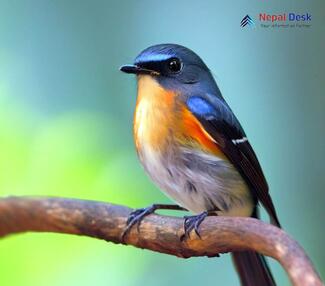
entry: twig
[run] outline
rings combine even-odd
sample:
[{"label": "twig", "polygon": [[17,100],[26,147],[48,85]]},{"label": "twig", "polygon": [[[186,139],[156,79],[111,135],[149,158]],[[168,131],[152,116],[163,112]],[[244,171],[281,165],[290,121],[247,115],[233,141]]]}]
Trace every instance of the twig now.
[{"label": "twig", "polygon": [[[184,242],[180,242],[180,237],[183,233],[183,220],[179,218],[156,215],[150,215],[143,220],[138,232],[136,226],[132,229],[124,243],[138,247],[185,258],[196,256],[215,256],[219,253],[246,250],[254,250],[264,255],[272,257],[282,265],[288,274],[294,286],[315,286],[323,285],[311,262],[300,246],[282,230],[271,225],[251,218],[217,217],[207,217],[200,227],[201,239],[193,235]],[[126,220],[131,210],[127,207],[98,202],[73,199],[53,198],[17,197],[0,198],[0,237],[15,233],[31,231],[64,233],[89,236],[116,243],[121,243],[121,235],[125,227]]]}]

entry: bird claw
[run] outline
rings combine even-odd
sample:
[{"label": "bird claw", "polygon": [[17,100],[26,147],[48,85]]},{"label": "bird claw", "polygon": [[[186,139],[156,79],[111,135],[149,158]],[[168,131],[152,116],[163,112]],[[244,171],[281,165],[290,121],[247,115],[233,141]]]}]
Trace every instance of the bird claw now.
[{"label": "bird claw", "polygon": [[137,224],[137,230],[139,233],[141,221],[143,220],[145,216],[152,214],[156,209],[154,206],[149,206],[151,207],[137,209],[131,212],[129,216],[128,217],[126,224],[126,227],[122,234],[121,240],[124,242],[126,237],[129,233],[134,225]]},{"label": "bird claw", "polygon": [[190,233],[194,230],[195,234],[201,239],[201,236],[199,232],[199,227],[200,225],[209,214],[207,211],[205,211],[198,215],[190,216],[185,216],[184,219],[184,233],[181,237],[181,241],[183,241],[190,237]]}]

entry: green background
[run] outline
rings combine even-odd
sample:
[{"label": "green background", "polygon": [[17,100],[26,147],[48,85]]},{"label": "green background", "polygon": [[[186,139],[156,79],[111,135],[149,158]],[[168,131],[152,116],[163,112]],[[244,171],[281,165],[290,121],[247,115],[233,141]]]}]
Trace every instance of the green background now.
[{"label": "green background", "polygon": [[[323,277],[325,276],[324,226],[325,210],[324,148],[325,32],[325,1],[144,1],[68,1],[32,0],[28,1],[0,0],[0,195],[49,195],[98,200],[138,207],[168,200],[148,179],[137,160],[132,139],[132,120],[136,89],[135,78],[118,72],[119,65],[129,63],[143,49],[152,44],[171,42],[188,46],[201,55],[213,72],[223,94],[242,123],[259,157],[269,183],[273,199],[285,230],[299,241],[311,258]],[[218,258],[195,258],[186,260],[88,238],[57,234],[20,234],[0,240],[0,285],[157,285],[239,285],[228,254]],[[280,29],[262,29],[256,17],[260,12],[273,13],[295,12],[312,14],[312,26],[308,28]],[[275,261],[270,262],[279,285],[289,285],[285,273]],[[240,28],[239,23],[247,13],[255,20],[255,27]]]}]

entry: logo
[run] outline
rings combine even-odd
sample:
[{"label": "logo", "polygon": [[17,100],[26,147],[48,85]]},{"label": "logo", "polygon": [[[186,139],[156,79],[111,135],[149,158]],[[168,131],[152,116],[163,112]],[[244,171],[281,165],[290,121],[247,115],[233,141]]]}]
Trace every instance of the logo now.
[{"label": "logo", "polygon": [[274,14],[260,13],[259,15],[259,19],[260,21],[277,22],[286,22],[287,20],[291,22],[293,21],[300,22],[310,22],[311,20],[311,14],[307,13],[303,14],[292,13]]},{"label": "logo", "polygon": [[255,23],[254,22],[252,18],[248,15],[246,15],[241,21],[241,22],[240,26],[243,27],[248,26],[246,25],[250,26],[254,26]]},{"label": "logo", "polygon": [[240,25],[242,28],[247,27],[274,28],[310,28],[312,25],[312,16],[309,12],[304,13],[286,12],[271,14],[262,12],[255,15],[252,19],[248,14],[241,20]]}]

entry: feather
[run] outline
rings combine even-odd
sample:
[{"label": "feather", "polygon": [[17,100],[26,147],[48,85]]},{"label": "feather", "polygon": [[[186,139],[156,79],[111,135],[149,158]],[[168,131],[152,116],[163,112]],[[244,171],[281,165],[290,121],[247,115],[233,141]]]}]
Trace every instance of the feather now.
[{"label": "feather", "polygon": [[193,96],[187,100],[187,105],[190,111],[194,114],[210,136],[214,139],[222,151],[230,161],[237,169],[250,188],[256,200],[261,202],[271,217],[271,221],[278,226],[280,225],[272,200],[269,194],[268,186],[260,165],[256,156],[248,140],[243,140],[243,138],[247,138],[243,129],[232,111],[224,101],[214,96],[213,104],[207,97]]}]

